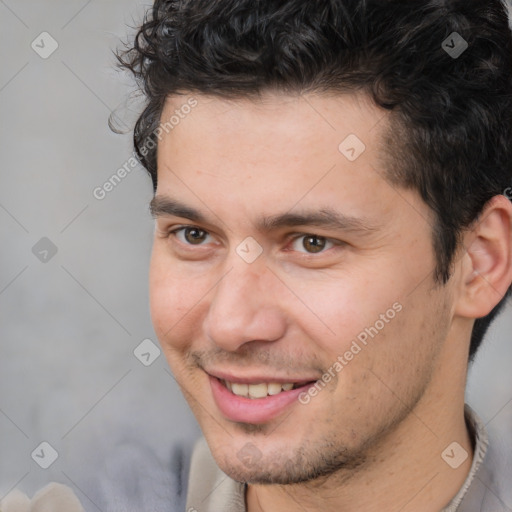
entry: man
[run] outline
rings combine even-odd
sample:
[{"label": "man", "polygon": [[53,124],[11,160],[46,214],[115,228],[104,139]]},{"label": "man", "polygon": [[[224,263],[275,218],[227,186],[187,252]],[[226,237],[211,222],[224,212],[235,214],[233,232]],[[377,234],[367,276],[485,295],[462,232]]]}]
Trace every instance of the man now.
[{"label": "man", "polygon": [[504,8],[498,0],[365,1],[345,0],[258,2],[242,0],[157,0],[137,36],[135,46],[120,58],[123,65],[134,72],[147,94],[148,104],[137,123],[134,136],[138,156],[151,175],[156,193],[151,205],[156,224],[150,279],[151,309],[155,329],[170,366],[205,435],[193,453],[186,510],[222,512],[325,511],[512,511],[505,454],[463,399],[467,369],[488,326],[503,305],[512,281],[512,205],[506,192],[512,184],[512,42]]}]

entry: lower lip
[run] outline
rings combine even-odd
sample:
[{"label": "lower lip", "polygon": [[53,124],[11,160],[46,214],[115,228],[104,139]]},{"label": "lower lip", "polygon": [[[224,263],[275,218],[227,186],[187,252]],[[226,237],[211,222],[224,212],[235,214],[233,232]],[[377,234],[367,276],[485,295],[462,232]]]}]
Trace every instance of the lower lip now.
[{"label": "lower lip", "polygon": [[301,387],[287,391],[283,391],[276,395],[268,396],[264,398],[253,399],[237,396],[227,389],[216,377],[209,376],[213,396],[216,403],[222,414],[229,420],[236,422],[255,424],[259,424],[267,422],[277,417],[281,414],[292,404],[298,401],[299,395],[307,390],[314,383],[310,383]]}]

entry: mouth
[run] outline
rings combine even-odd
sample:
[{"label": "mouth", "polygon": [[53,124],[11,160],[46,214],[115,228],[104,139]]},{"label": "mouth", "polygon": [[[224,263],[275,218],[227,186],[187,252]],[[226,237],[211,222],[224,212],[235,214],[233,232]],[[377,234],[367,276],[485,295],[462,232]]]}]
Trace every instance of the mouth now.
[{"label": "mouth", "polygon": [[244,379],[234,379],[227,376],[213,376],[209,373],[208,377],[214,401],[218,409],[224,418],[230,421],[238,423],[261,424],[266,423],[280,416],[286,412],[290,413],[299,400],[300,395],[306,391],[318,381],[314,380],[307,380],[287,382],[277,382],[273,380],[268,381],[264,378]]},{"label": "mouth", "polygon": [[252,399],[261,399],[269,396],[273,396],[292,390],[297,389],[314,384],[315,381],[291,382],[287,383],[271,382],[265,382],[250,384],[233,382],[223,379],[219,379],[222,385],[226,387],[230,392],[237,396]]}]

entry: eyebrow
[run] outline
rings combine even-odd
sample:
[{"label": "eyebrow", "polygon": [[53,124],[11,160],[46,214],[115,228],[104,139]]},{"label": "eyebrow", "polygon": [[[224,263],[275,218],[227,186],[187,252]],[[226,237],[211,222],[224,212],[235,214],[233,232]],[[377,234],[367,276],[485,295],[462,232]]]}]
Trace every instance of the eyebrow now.
[{"label": "eyebrow", "polygon": [[186,218],[195,222],[206,222],[206,217],[198,210],[183,204],[176,200],[161,196],[155,196],[151,201],[149,206],[151,215],[155,218],[165,216],[174,216]]},{"label": "eyebrow", "polygon": [[329,229],[348,231],[373,232],[378,228],[366,219],[360,218],[343,214],[330,208],[322,208],[322,209],[309,212],[307,211],[300,213],[286,213],[277,215],[262,219],[259,225],[260,230],[265,231],[270,231],[285,227],[310,226]]},{"label": "eyebrow", "polygon": [[[368,219],[346,215],[329,208],[323,208],[318,210],[295,213],[288,212],[268,217],[261,218],[257,224],[258,230],[262,232],[270,232],[278,229],[301,226],[308,226],[355,232],[371,233],[378,230],[379,226],[371,223]],[[208,223],[207,217],[200,211],[171,198],[160,196],[155,196],[150,203],[150,212],[154,218],[165,216],[174,216],[186,218],[194,222],[203,223]]]}]

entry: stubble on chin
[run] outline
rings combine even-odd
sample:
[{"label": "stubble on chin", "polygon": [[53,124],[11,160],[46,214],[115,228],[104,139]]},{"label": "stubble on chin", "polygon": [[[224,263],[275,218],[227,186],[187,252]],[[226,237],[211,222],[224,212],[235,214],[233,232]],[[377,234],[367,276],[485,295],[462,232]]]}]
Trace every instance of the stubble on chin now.
[{"label": "stubble on chin", "polygon": [[216,458],[221,469],[233,479],[243,483],[265,485],[290,485],[307,483],[316,486],[320,486],[335,475],[337,480],[347,480],[363,467],[367,461],[367,456],[363,453],[350,454],[347,450],[337,447],[331,451],[326,450],[325,443],[318,447],[310,446],[296,450],[289,454],[275,452],[267,454],[262,454],[260,458],[251,462],[239,457],[241,450],[233,456],[225,453]]}]

